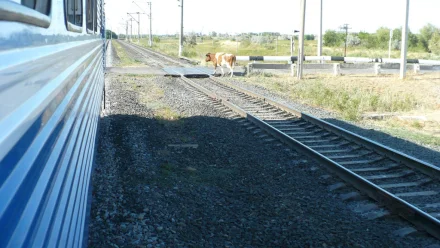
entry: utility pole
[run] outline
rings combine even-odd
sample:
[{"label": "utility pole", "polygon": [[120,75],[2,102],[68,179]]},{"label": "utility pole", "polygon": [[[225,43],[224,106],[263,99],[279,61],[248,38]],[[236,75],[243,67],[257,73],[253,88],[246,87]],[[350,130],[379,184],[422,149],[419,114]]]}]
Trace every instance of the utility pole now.
[{"label": "utility pole", "polygon": [[[317,52],[317,56],[322,56],[322,31],[323,9],[323,0],[319,0],[320,8],[320,22],[319,20],[320,25],[319,30],[318,47]],[[322,63],[322,60],[321,61]]]},{"label": "utility pole", "polygon": [[238,53],[238,38],[236,34],[236,56]]},{"label": "utility pole", "polygon": [[151,8],[152,3],[151,2],[147,2],[147,5],[148,3],[150,9],[149,12],[150,27],[149,38],[149,45],[151,48],[153,43],[152,32],[152,8],[151,10],[152,6]]},{"label": "utility pole", "polygon": [[179,6],[181,9],[181,25],[180,29],[179,44],[179,54],[178,52],[179,57],[182,56],[183,48],[183,1],[185,0],[178,0],[176,1],[180,1],[180,5]]},{"label": "utility pole", "polygon": [[345,24],[341,27],[339,28],[344,29],[345,29],[346,35],[345,40],[345,44],[344,57],[346,57],[347,44],[348,30],[348,29],[352,29],[348,27],[349,25],[350,24]]},{"label": "utility pole", "polygon": [[300,79],[302,78],[303,67],[304,49],[304,40],[305,22],[306,2],[306,0],[301,0],[301,8],[300,6],[301,14],[301,20],[299,42],[299,46],[298,53],[299,51],[298,57],[298,61],[297,78]]},{"label": "utility pole", "polygon": [[291,52],[290,56],[292,57],[295,49],[295,44],[294,39],[295,33],[299,33],[301,31],[295,30],[294,30],[290,40],[290,52]]},{"label": "utility pole", "polygon": [[[126,14],[130,15],[131,19],[131,21],[133,20],[138,23],[138,44],[140,41],[140,14],[144,14],[146,13],[135,12],[133,13],[128,13]],[[130,14],[138,14],[138,20],[137,20]]]},{"label": "utility pole", "polygon": [[392,39],[393,34],[393,30],[391,29],[390,30],[389,46],[389,51],[388,58],[390,58],[391,54]]},{"label": "utility pole", "polygon": [[294,38],[292,34],[290,41],[290,46],[291,58],[293,56],[294,48]]},{"label": "utility pole", "polygon": [[407,44],[408,36],[408,28],[409,8],[409,0],[403,0],[406,2],[405,13],[405,22],[403,26],[402,33],[402,41],[401,52],[400,71],[400,79],[404,79],[406,75],[407,54],[407,50],[408,42]]},{"label": "utility pole", "polygon": [[[150,22],[150,32],[149,30],[150,36],[150,40],[149,44],[151,48],[152,44],[152,40],[151,29],[152,26],[151,25],[151,2],[148,2],[146,3],[150,5],[150,14],[147,14],[147,16],[149,16]],[[132,3],[136,4],[139,8],[140,9],[145,12],[145,10],[140,7],[134,0]],[[140,17],[139,15],[141,14],[145,14],[147,13],[141,13],[137,12],[138,14],[139,22],[139,27],[140,25]],[[139,28],[140,30],[140,27]]]},{"label": "utility pole", "polygon": [[126,30],[125,37],[125,41],[127,41],[128,37],[128,20],[126,20],[125,23],[125,32]]}]

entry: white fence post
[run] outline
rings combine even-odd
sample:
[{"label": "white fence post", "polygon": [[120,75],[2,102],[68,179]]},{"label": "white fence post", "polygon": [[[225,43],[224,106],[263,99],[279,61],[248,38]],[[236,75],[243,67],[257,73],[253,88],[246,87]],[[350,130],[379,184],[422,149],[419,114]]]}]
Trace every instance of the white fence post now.
[{"label": "white fence post", "polygon": [[246,74],[248,77],[251,73],[252,67],[252,63],[248,63],[246,67],[247,67]]},{"label": "white fence post", "polygon": [[333,66],[333,73],[335,76],[339,76],[341,74],[340,71],[340,63],[335,63]]},{"label": "white fence post", "polygon": [[291,66],[291,76],[294,77],[295,75],[296,68],[296,64],[294,63],[292,63]]},{"label": "white fence post", "polygon": [[375,63],[374,65],[374,69],[375,75],[379,75],[381,72],[381,64],[379,63]]},{"label": "white fence post", "polygon": [[413,70],[414,70],[414,74],[418,74],[420,71],[420,64],[414,64],[413,67],[414,65]]}]

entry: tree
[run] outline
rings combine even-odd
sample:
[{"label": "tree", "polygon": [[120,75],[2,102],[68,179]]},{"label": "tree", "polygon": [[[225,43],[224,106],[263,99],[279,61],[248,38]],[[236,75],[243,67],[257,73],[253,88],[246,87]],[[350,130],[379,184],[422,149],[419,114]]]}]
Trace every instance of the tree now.
[{"label": "tree", "polygon": [[425,25],[420,31],[420,37],[419,42],[420,42],[422,47],[428,52],[431,52],[429,48],[429,44],[432,37],[434,33],[439,32],[439,28],[429,23],[430,24]]},{"label": "tree", "polygon": [[306,34],[305,36],[305,40],[314,40],[315,38],[316,37],[312,34]]},{"label": "tree", "polygon": [[369,43],[369,41],[371,34],[366,32],[361,31],[361,32],[358,33],[358,38],[359,38],[362,45],[366,47],[368,47]]},{"label": "tree", "polygon": [[360,39],[357,35],[352,34],[348,34],[347,39],[347,45],[352,47],[355,46],[359,46],[361,44],[361,40]]},{"label": "tree", "polygon": [[194,47],[196,44],[197,46],[197,37],[195,33],[191,33],[187,36],[189,37],[185,37],[184,42],[187,42],[185,43],[189,45],[187,46]]},{"label": "tree", "polygon": [[418,43],[419,43],[418,40],[418,36],[409,31],[408,34],[408,46],[411,47],[417,47]]},{"label": "tree", "polygon": [[[400,46],[402,38],[402,28],[397,28],[393,30],[393,34],[392,38],[394,46],[393,44],[393,48],[397,50],[400,49]],[[418,39],[417,35],[416,35],[409,30],[408,33],[408,47],[417,47],[418,43]]]},{"label": "tree", "polygon": [[432,36],[429,42],[429,47],[428,45],[429,50],[433,53],[438,54],[440,55],[440,32],[435,32]]},{"label": "tree", "polygon": [[323,38],[324,44],[327,46],[337,46],[343,42],[345,37],[345,34],[337,33],[336,31],[332,30],[327,30],[324,35]]},{"label": "tree", "polygon": [[110,30],[106,30],[106,39],[111,39],[109,38],[117,39],[118,37],[118,35],[112,31]]},{"label": "tree", "polygon": [[385,27],[380,27],[376,32],[376,36],[378,41],[378,45],[379,47],[384,48],[388,47],[389,37],[390,29]]},{"label": "tree", "polygon": [[397,28],[393,30],[393,34],[392,39],[394,40],[401,41],[402,35],[402,28]]}]

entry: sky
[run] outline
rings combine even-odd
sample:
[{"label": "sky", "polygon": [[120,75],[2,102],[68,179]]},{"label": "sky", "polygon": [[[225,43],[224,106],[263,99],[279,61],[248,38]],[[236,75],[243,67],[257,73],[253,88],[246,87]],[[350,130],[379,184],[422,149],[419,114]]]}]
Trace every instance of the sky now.
[{"label": "sky", "polygon": [[[245,32],[278,32],[282,34],[290,34],[295,30],[300,30],[300,0],[271,0],[267,1],[245,0],[184,0],[184,33],[190,32],[205,33],[213,32],[234,34]],[[331,29],[337,31],[342,24],[349,24],[350,32],[357,32],[361,31],[374,32],[380,27],[398,28],[403,25],[405,16],[404,9],[406,0],[323,0],[323,31]],[[147,0],[152,2],[152,18],[153,34],[175,34],[179,32],[180,24],[180,2],[176,0]],[[146,0],[120,0],[104,0],[107,22],[107,28],[113,30],[117,33],[125,33],[125,20],[129,19],[127,13],[138,12],[150,13]],[[409,19],[409,27],[412,33],[418,33],[421,28],[428,23],[440,27],[440,0],[410,0]],[[305,34],[317,34],[319,30],[319,0],[307,0],[306,7]],[[148,33],[149,24],[147,15],[140,15],[141,33]],[[133,34],[137,34],[138,26],[133,20]],[[133,16],[137,19],[137,14]]]}]

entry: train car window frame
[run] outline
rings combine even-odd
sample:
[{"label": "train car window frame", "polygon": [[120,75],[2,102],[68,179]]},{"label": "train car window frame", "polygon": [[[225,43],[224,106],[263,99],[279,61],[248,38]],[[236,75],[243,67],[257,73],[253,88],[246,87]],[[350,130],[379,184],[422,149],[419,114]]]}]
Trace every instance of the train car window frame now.
[{"label": "train car window frame", "polygon": [[96,8],[97,1],[95,0],[86,0],[86,27],[87,33],[91,34],[96,33],[97,30],[96,29],[97,15]]},{"label": "train car window frame", "polygon": [[65,0],[64,3],[65,16],[66,26],[67,30],[75,32],[81,33],[83,29],[84,10],[83,1],[81,0]]},{"label": "train car window frame", "polygon": [[51,10],[51,0],[29,0],[25,2],[27,0],[22,0],[18,2],[9,0],[0,0],[0,21],[10,21],[24,23],[29,24],[40,27],[47,28],[50,26],[51,20],[50,14]]},{"label": "train car window frame", "polygon": [[95,7],[94,5],[96,16],[94,25],[94,29],[96,34],[100,34],[101,32],[100,28],[101,28],[102,11],[101,7],[102,1],[100,0],[95,0]]}]

